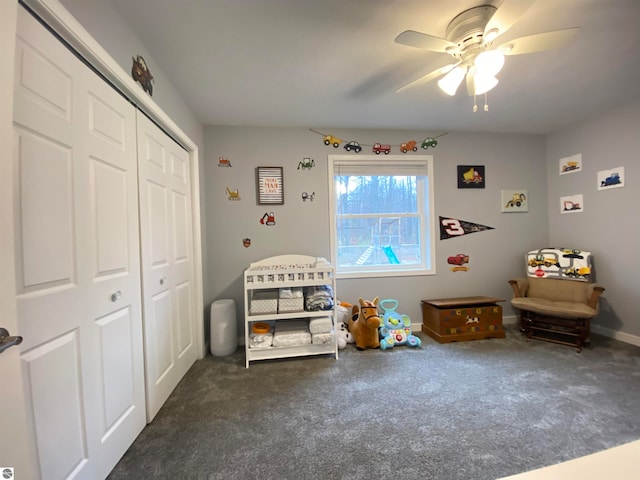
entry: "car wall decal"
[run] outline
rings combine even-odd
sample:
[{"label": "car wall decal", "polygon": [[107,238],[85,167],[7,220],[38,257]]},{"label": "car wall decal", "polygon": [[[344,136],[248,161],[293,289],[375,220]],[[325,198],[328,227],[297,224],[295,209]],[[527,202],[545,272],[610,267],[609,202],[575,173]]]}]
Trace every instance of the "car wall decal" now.
[{"label": "car wall decal", "polygon": [[393,144],[380,141],[375,141],[371,143],[363,142],[359,140],[349,140],[345,142],[342,138],[337,136],[332,133],[321,132],[310,128],[310,131],[321,136],[323,143],[327,146],[331,146],[338,149],[342,144],[345,151],[349,152],[360,153],[364,147],[371,147],[371,151],[376,154],[389,154],[393,148],[397,148],[403,153],[416,152],[420,149],[425,150],[429,148],[435,148],[438,143],[437,138],[447,135],[448,132],[442,133],[438,135],[425,137],[420,143],[415,140],[409,140],[406,142],[398,144]]},{"label": "car wall decal", "polygon": [[452,265],[449,269],[453,272],[468,271],[469,267],[465,264],[469,264],[470,259],[469,255],[461,253],[455,255],[447,257],[447,264]]}]

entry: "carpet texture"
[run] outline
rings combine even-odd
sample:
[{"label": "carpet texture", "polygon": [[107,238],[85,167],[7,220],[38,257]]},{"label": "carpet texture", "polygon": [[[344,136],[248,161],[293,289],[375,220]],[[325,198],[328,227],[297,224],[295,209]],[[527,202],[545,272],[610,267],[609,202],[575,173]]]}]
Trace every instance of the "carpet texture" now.
[{"label": "carpet texture", "polygon": [[575,348],[523,338],[514,326],[507,327],[507,338],[440,344],[422,334],[423,348],[398,347],[387,351],[374,350],[358,351],[351,345],[341,351],[338,360],[325,356],[255,362],[245,370],[243,349],[225,358],[208,357],[196,362],[149,426],[148,424],[110,475],[110,480],[125,479],[370,479],[375,478],[465,480],[493,479],[553,464],[640,439],[640,348],[594,334],[590,347],[577,354]]}]

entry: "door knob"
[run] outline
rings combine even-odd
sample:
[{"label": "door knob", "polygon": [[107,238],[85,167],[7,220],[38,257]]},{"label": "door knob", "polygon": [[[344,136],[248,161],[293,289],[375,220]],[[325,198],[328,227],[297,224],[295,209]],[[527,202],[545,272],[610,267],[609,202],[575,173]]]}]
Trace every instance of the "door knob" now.
[{"label": "door knob", "polygon": [[24,339],[20,336],[10,336],[8,331],[4,328],[0,328],[0,353],[12,346],[20,344]]},{"label": "door knob", "polygon": [[111,300],[112,302],[116,302],[120,299],[121,295],[121,291],[117,291],[111,295]]}]

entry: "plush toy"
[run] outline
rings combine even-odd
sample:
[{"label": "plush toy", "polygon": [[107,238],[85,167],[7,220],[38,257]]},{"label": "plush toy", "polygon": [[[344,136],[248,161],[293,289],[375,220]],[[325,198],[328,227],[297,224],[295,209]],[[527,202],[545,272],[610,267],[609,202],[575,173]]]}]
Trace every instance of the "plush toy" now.
[{"label": "plush toy", "polygon": [[411,322],[409,316],[404,314],[400,315],[396,311],[398,304],[398,300],[386,299],[380,302],[380,306],[384,310],[384,314],[382,318],[382,324],[379,329],[380,343],[381,350],[389,349],[401,345],[407,345],[411,347],[421,347],[421,341],[419,337],[415,336],[411,333]]},{"label": "plush toy", "polygon": [[379,298],[375,297],[373,301],[366,301],[359,297],[359,302],[360,308],[355,304],[352,309],[352,316],[348,322],[348,327],[353,336],[355,344],[357,349],[362,350],[369,348],[377,348],[380,346],[378,330],[382,321],[378,315],[377,306]]},{"label": "plush toy", "polygon": [[338,349],[342,349],[346,348],[346,345],[350,343],[354,343],[353,335],[349,332],[347,324],[343,322],[339,322],[337,328],[337,337]]}]

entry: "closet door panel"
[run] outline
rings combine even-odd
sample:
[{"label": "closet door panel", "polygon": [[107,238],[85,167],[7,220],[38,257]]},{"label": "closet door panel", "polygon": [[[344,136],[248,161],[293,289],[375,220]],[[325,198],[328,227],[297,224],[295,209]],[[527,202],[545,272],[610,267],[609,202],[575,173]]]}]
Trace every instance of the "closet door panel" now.
[{"label": "closet door panel", "polygon": [[152,419],[180,380],[195,361],[193,280],[191,198],[188,154],[144,115],[138,114],[139,179],[141,195],[140,203],[145,347],[145,364],[147,371],[147,410],[148,422]]},{"label": "closet door panel", "polygon": [[18,161],[17,168],[19,179],[18,215],[19,223],[17,231],[20,249],[18,272],[18,285],[23,292],[39,290],[73,284],[76,274],[74,254],[74,240],[75,233],[73,195],[72,185],[73,179],[73,150],[35,133],[19,130],[16,137]]},{"label": "closet door panel", "polygon": [[[43,479],[80,478],[91,478],[92,470],[89,461],[88,439],[86,435],[81,368],[79,354],[80,349],[78,331],[72,331],[50,341],[32,350],[23,356],[24,370],[32,408],[40,471]],[[60,376],[61,370],[67,374]]]},{"label": "closet door panel", "polygon": [[33,429],[43,478],[105,478],[145,425],[137,193],[137,161],[134,107],[92,72],[22,8],[18,16],[14,103],[16,192],[16,266],[18,321],[24,340],[21,347],[27,397],[31,403]]}]

